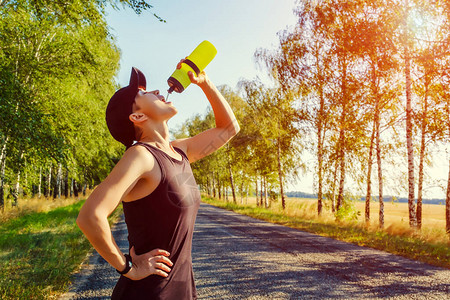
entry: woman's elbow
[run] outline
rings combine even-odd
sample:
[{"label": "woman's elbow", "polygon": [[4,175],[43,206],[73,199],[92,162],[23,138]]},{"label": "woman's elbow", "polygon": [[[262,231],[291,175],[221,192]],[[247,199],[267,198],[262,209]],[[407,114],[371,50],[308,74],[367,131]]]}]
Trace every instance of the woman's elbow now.
[{"label": "woman's elbow", "polygon": [[76,224],[84,233],[87,229],[88,230],[91,228],[95,228],[95,225],[99,223],[100,222],[100,218],[93,213],[88,213],[87,211],[81,210],[76,220]]},{"label": "woman's elbow", "polygon": [[76,223],[79,228],[84,232],[85,230],[88,226],[89,219],[87,215],[80,212],[76,220]]}]

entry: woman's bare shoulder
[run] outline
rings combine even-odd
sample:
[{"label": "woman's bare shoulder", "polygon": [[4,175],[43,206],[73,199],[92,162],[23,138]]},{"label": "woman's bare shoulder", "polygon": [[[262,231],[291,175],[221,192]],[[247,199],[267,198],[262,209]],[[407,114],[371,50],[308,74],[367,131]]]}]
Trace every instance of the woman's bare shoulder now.
[{"label": "woman's bare shoulder", "polygon": [[132,168],[136,167],[153,168],[155,162],[155,158],[145,147],[138,145],[134,145],[126,150],[119,162],[120,163],[122,162]]}]

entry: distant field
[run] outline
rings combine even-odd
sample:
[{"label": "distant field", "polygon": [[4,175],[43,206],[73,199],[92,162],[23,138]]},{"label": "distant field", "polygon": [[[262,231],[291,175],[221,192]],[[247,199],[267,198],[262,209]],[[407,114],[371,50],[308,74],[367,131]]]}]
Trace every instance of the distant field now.
[{"label": "distant field", "polygon": [[[445,205],[422,204],[422,227],[444,229],[445,227]],[[385,202],[384,206],[385,222],[385,226],[387,227],[393,224],[404,224],[409,226],[409,221],[408,204],[406,203]],[[370,214],[371,222],[375,222],[378,226],[379,202],[371,202],[370,209]],[[360,210],[362,219],[364,218],[365,202],[355,202],[355,206]]]},{"label": "distant field", "polygon": [[[393,202],[389,201],[384,203],[384,208],[385,228],[389,230],[389,228],[394,228],[398,230],[402,228],[409,228],[408,203]],[[441,205],[423,204],[422,209],[422,227],[424,231],[441,231],[445,235],[445,205]],[[316,217],[317,213],[317,199],[305,198],[286,198],[286,213],[293,216],[297,215],[308,218]],[[378,227],[379,202],[372,201],[370,205],[370,222],[372,227]],[[360,213],[357,221],[364,222],[365,206],[365,202],[359,201],[353,201],[354,209]],[[325,202],[324,213],[324,218],[333,218],[329,204]],[[272,208],[276,211],[281,211],[281,199],[276,202],[272,203]],[[255,197],[249,197],[247,201],[249,205],[256,205]],[[241,201],[239,197],[237,200],[240,205]],[[245,197],[242,202],[246,203]],[[231,201],[231,196],[228,201]]]}]

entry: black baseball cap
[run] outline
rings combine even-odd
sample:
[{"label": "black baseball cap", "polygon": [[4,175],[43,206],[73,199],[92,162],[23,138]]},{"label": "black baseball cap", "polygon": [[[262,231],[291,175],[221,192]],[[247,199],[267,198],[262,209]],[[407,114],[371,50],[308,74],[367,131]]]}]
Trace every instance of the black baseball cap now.
[{"label": "black baseball cap", "polygon": [[133,123],[130,121],[129,116],[132,112],[132,107],[139,89],[146,89],[146,80],[144,74],[139,69],[132,67],[129,85],[118,90],[115,93],[110,99],[106,109],[106,122],[109,130],[113,138],[125,145],[127,148],[130,147],[135,139],[135,132]]}]

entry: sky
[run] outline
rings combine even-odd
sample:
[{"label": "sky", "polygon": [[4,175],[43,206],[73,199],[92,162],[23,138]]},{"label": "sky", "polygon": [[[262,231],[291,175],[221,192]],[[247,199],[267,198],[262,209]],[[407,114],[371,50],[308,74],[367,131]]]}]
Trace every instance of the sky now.
[{"label": "sky", "polygon": [[[276,49],[278,42],[277,32],[293,26],[297,22],[293,12],[296,0],[229,0],[225,1],[211,0],[155,0],[151,2],[153,9],[138,15],[128,8],[117,10],[108,8],[106,19],[117,44],[121,51],[120,68],[117,81],[121,86],[127,86],[132,66],[136,67],[145,73],[147,84],[147,90],[159,89],[162,95],[167,96],[167,78],[171,75],[180,59],[188,56],[202,40],[209,40],[219,52],[205,70],[209,77],[216,86],[225,84],[235,89],[240,79],[251,79],[258,77],[270,85],[270,80],[263,69],[257,67],[254,58],[255,51],[259,48]],[[176,129],[188,119],[197,114],[204,114],[210,104],[198,86],[190,85],[182,94],[172,93],[168,98],[178,110],[178,114],[168,121],[169,129]],[[313,193],[312,180],[311,176],[305,176],[296,183],[288,185],[287,190],[298,190]],[[165,24],[153,16],[153,12],[167,21]]]},{"label": "sky", "polygon": [[[225,1],[205,0],[174,0],[170,1],[156,0],[151,2],[154,7],[152,11],[137,15],[130,9],[108,10],[107,21],[121,51],[121,65],[117,83],[127,86],[132,66],[137,67],[145,73],[148,84],[147,89],[158,89],[165,97],[168,86],[167,79],[171,75],[180,59],[188,56],[202,40],[209,40],[218,50],[216,57],[205,69],[210,79],[217,85],[227,84],[233,89],[241,78],[251,79],[256,76],[267,77],[262,70],[257,68],[254,59],[254,53],[259,48],[275,48],[278,40],[277,32],[295,24],[295,18],[293,12],[294,0],[229,0]],[[181,94],[173,93],[169,98],[180,112],[169,123],[169,127],[180,125],[188,118],[198,113],[204,113],[209,103],[197,86],[191,85]],[[153,12],[165,19],[166,23],[160,22],[153,16]]]},{"label": "sky", "polygon": [[[166,96],[168,87],[167,78],[171,75],[180,59],[189,55],[201,41],[208,40],[216,47],[218,52],[215,58],[205,69],[210,79],[217,85],[225,84],[235,89],[240,79],[252,79],[257,76],[270,85],[270,80],[263,69],[257,68],[253,55],[258,48],[275,49],[278,43],[277,32],[295,25],[296,21],[293,11],[297,0],[229,0],[225,1],[211,0],[154,0],[149,2],[155,7],[150,11],[145,11],[138,15],[128,8],[117,10],[108,7],[106,19],[116,43],[121,51],[120,68],[117,81],[122,87],[128,84],[130,73],[133,66],[143,71],[146,76],[148,90],[159,89],[162,95]],[[182,94],[172,93],[168,98],[178,110],[178,114],[168,121],[169,129],[176,129],[188,119],[197,114],[204,114],[210,104],[198,86],[190,85]],[[314,193],[312,173],[302,174],[295,183],[287,183],[286,190]],[[436,156],[441,156],[430,173],[436,179],[444,180],[448,173],[448,154],[440,150]],[[425,197],[444,197],[442,190],[435,185],[425,190]],[[314,156],[306,155],[301,159],[308,165],[314,165]],[[165,24],[153,16],[153,12],[166,20]],[[386,189],[385,194],[397,193]]]}]

